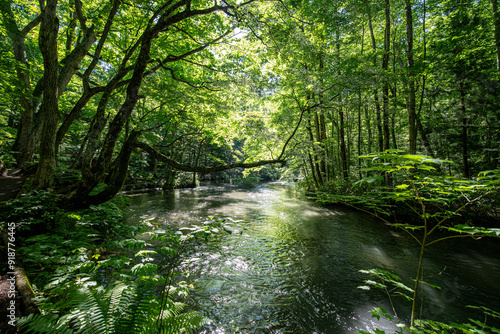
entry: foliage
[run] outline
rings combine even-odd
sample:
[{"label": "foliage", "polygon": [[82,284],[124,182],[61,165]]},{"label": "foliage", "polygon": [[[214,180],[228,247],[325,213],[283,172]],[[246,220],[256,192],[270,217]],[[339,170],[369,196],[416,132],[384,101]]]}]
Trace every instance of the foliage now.
[{"label": "foliage", "polygon": [[[49,9],[41,11],[47,2],[3,1],[0,5],[0,74],[4,80],[0,86],[0,159],[8,168],[33,166],[38,171],[25,187],[37,189],[55,188],[61,197],[42,192],[32,193],[1,214],[8,220],[19,222],[18,228],[27,236],[75,226],[101,236],[121,233],[115,206],[96,207],[116,195],[126,181],[157,180],[168,188],[196,184],[196,175],[176,171],[172,161],[191,167],[214,166],[236,162],[276,159],[286,140],[289,174],[300,177],[305,188],[316,191],[316,200],[355,206],[386,220],[392,217],[404,222],[398,226],[410,233],[423,233],[408,218],[417,216],[429,224],[431,234],[437,227],[468,236],[499,235],[493,226],[471,227],[473,215],[498,215],[500,195],[488,193],[499,184],[500,135],[499,126],[500,25],[494,1],[457,1],[391,2],[321,0],[317,1],[225,1],[220,4],[207,1],[108,1],[103,5],[93,0],[51,2],[58,25],[53,45],[44,48]],[[241,181],[251,185],[267,177],[276,177],[277,171],[265,168],[260,173],[251,172]],[[81,220],[57,209],[59,205],[88,208]],[[447,157],[443,161],[420,155],[408,155],[396,149],[409,146],[413,153],[424,150],[428,156]],[[150,145],[158,155],[147,154],[136,146],[140,143]],[[56,62],[59,70],[49,74],[48,55]],[[238,171],[225,173],[230,181],[242,178]],[[57,82],[57,86],[44,84],[45,79]],[[56,88],[52,101],[48,90]],[[378,155],[370,152],[388,150]]]},{"label": "foliage", "polygon": [[74,292],[66,306],[72,311],[62,316],[50,313],[46,315],[32,315],[19,319],[18,324],[28,333],[109,333],[194,333],[196,329],[206,323],[207,319],[192,311],[183,313],[184,304],[173,302],[167,298],[164,305],[160,304],[154,293],[154,287],[146,284],[131,283],[127,284],[120,282],[111,286],[97,290],[81,289]]},{"label": "foliage", "polygon": [[[435,288],[439,288],[422,280],[424,251],[428,246],[447,239],[466,236],[475,238],[489,236],[500,237],[500,229],[493,227],[478,227],[460,224],[452,226],[444,226],[445,222],[459,215],[462,210],[471,204],[498,190],[498,181],[499,171],[487,171],[480,174],[477,181],[463,180],[423,174],[437,170],[431,164],[443,164],[440,160],[420,155],[412,155],[397,151],[390,150],[379,154],[367,156],[372,159],[373,165],[364,169],[364,171],[382,173],[385,177],[389,177],[394,184],[392,189],[385,194],[384,198],[395,203],[406,203],[420,220],[415,224],[399,223],[391,225],[402,229],[410,235],[421,247],[418,267],[413,289],[403,284],[398,276],[384,270],[376,269],[361,271],[377,278],[378,282],[369,280],[359,288],[367,290],[374,287],[384,290],[393,306],[392,299],[393,295],[399,295],[404,297],[412,303],[411,312],[411,332],[420,333],[412,328],[416,325],[417,297],[423,283]],[[431,235],[438,227],[455,233],[447,236],[432,239]],[[391,321],[395,320],[384,310],[380,309],[373,311],[376,318],[382,316]],[[433,322],[422,322],[421,329]],[[357,183],[363,184],[363,179]]]},{"label": "foliage", "polygon": [[[418,320],[414,326],[409,327],[401,323],[396,324],[397,329],[393,330],[393,333],[404,334],[402,333],[428,334],[441,333],[445,334],[450,333],[476,334],[493,333],[500,333],[500,329],[487,325],[488,316],[495,318],[500,318],[500,313],[484,307],[467,306],[470,308],[480,308],[484,313],[485,317],[483,321],[479,321],[474,319],[468,319],[469,322],[461,323],[457,323],[453,322],[449,324],[437,321],[425,320]],[[381,317],[391,322],[395,320],[383,307],[376,307],[371,312],[373,318],[380,320]],[[379,334],[385,334],[386,332],[376,328],[372,333]],[[370,332],[359,330],[358,332],[362,334],[369,334]]]},{"label": "foliage", "polygon": [[[488,236],[500,237],[500,230],[496,227],[478,227],[468,224],[444,225],[459,216],[464,209],[498,191],[498,181],[500,174],[499,170],[482,172],[476,180],[466,180],[440,176],[436,167],[446,162],[421,155],[414,155],[395,150],[387,151],[362,157],[372,159],[372,165],[361,170],[372,175],[355,183],[360,186],[368,186],[361,195],[352,195],[320,193],[317,199],[324,203],[340,203],[359,208],[378,217],[386,222],[407,232],[421,247],[418,269],[413,289],[404,285],[399,277],[385,270],[375,269],[362,271],[377,278],[377,281],[368,280],[359,288],[368,290],[372,287],[383,289],[393,306],[392,298],[396,295],[404,297],[412,303],[411,312],[411,327],[416,325],[417,297],[423,283],[438,288],[422,280],[424,249],[428,246],[446,239],[460,237],[471,237],[476,238]],[[391,211],[402,204],[406,205],[417,219],[411,223],[395,223],[389,219]],[[374,182],[382,182],[389,179],[391,186],[387,186],[381,194],[379,185],[377,193],[370,193],[370,188]],[[454,233],[444,237],[431,238],[438,227]],[[380,309],[372,311],[376,317],[382,316],[391,321],[395,320],[385,310]]]},{"label": "foliage", "polygon": [[5,204],[0,212],[2,224],[1,228],[5,228],[9,222],[14,222],[18,231],[26,235],[43,233],[74,224],[76,217],[60,210],[57,205],[58,196],[52,193],[45,191],[34,191],[27,194],[23,194],[21,197],[10,201]]},{"label": "foliage", "polygon": [[[367,155],[360,158],[371,159],[371,166],[360,169],[369,175],[354,183],[350,191],[341,191],[329,190],[317,192],[313,197],[322,203],[339,203],[365,209],[372,214],[384,219],[391,216],[398,220],[397,212],[406,212],[419,217],[428,219],[441,226],[446,221],[452,218],[460,217],[464,208],[470,209],[476,202],[487,203],[488,199],[495,200],[494,196],[498,189],[500,170],[494,170],[481,172],[476,179],[472,180],[444,176],[438,171],[444,169],[443,165],[452,162],[428,157],[423,155],[411,155],[399,150],[388,150],[382,153]],[[478,215],[493,215],[495,204],[478,207]],[[391,178],[392,186],[385,186],[384,182],[387,177]],[[425,212],[420,212],[422,203],[425,207]],[[403,228],[409,224],[395,225]]]},{"label": "foliage", "polygon": [[[123,223],[123,212],[117,204],[110,202],[75,212],[60,210],[55,206],[56,196],[45,192],[37,192],[7,203],[8,210],[4,212],[7,222],[19,220],[18,226],[25,230],[24,236],[18,235],[23,245],[17,249],[29,274],[37,295],[37,303],[43,314],[22,319],[20,323],[28,332],[45,333],[51,332],[84,333],[88,332],[111,333],[141,332],[148,333],[176,333],[180,331],[192,332],[207,321],[195,312],[183,310],[184,305],[174,300],[185,297],[190,287],[175,279],[180,273],[175,269],[179,263],[181,251],[185,243],[194,238],[206,238],[219,227],[232,225],[222,220],[209,220],[203,226],[180,231],[166,230],[147,233],[154,244],[134,236],[144,234],[148,229],[147,224],[132,226]],[[123,206],[127,202],[118,198],[113,201]],[[45,230],[57,221],[57,229]]]}]

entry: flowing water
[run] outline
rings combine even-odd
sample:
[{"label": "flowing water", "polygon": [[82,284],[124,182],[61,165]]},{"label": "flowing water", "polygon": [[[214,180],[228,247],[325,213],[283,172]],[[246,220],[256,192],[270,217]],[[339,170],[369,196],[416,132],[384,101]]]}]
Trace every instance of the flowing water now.
[{"label": "flowing water", "polygon": [[[391,310],[387,297],[379,290],[364,291],[358,288],[368,276],[358,271],[363,269],[379,268],[389,270],[399,276],[410,286],[417,269],[419,246],[403,231],[394,229],[365,214],[345,209],[322,207],[300,196],[292,184],[272,183],[249,190],[231,186],[207,186],[194,189],[149,193],[133,196],[131,222],[152,218],[157,224],[179,227],[199,224],[212,216],[242,220],[234,234],[223,233],[189,248],[182,266],[189,274],[184,279],[195,286],[189,297],[188,304],[211,319],[212,323],[204,328],[203,333],[356,333],[358,329],[367,330],[378,328],[392,332],[390,323],[372,317],[370,311],[373,307],[381,306]],[[477,305],[500,310],[500,242],[489,240],[455,239],[431,246],[426,253],[424,276],[429,283],[440,285],[440,290],[425,288],[423,317],[444,321],[465,321],[470,317],[483,319],[482,313],[464,306]],[[395,298],[395,307],[401,319],[407,321],[409,303],[401,298]],[[499,321],[489,323],[500,327]]]}]

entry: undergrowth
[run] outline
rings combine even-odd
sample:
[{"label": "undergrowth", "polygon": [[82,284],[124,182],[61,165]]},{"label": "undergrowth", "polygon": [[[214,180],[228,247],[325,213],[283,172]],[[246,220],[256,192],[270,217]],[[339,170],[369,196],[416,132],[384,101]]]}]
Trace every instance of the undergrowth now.
[{"label": "undergrowth", "polygon": [[[9,201],[0,214],[1,228],[5,229],[10,223],[15,222],[18,248],[16,258],[21,259],[37,295],[36,302],[42,314],[19,319],[18,326],[30,333],[190,333],[208,321],[195,312],[185,312],[182,301],[190,289],[189,285],[176,279],[180,273],[176,270],[180,257],[180,251],[185,243],[200,232],[194,230],[187,234],[167,229],[160,234],[156,234],[146,240],[155,240],[155,245],[136,236],[148,231],[146,224],[136,226],[123,223],[123,209],[127,204],[127,200],[119,197],[109,202],[83,210],[71,212],[57,208],[58,196],[47,192],[39,191],[27,194],[18,199]],[[208,225],[202,231],[204,235],[211,232]]]}]

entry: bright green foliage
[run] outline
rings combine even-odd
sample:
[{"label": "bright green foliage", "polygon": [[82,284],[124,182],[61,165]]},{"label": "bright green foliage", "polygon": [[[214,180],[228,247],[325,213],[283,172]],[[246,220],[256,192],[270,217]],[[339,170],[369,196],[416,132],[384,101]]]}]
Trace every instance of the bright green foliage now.
[{"label": "bright green foliage", "polygon": [[[36,333],[191,333],[208,321],[193,311],[186,312],[182,303],[174,302],[179,298],[185,298],[192,286],[174,280],[180,274],[175,268],[179,265],[181,251],[186,242],[196,237],[207,238],[210,234],[218,232],[217,227],[236,226],[237,222],[211,219],[201,226],[184,231],[160,230],[150,233],[146,222],[141,226],[131,226],[123,224],[123,212],[117,204],[110,202],[75,212],[66,212],[55,207],[56,197],[45,192],[38,192],[8,203],[3,213],[5,222],[17,221],[19,229],[18,237],[22,246],[17,249],[38,296],[36,302],[43,315],[31,316],[20,321],[26,331]],[[49,233],[40,233],[39,226],[53,226],[57,227]],[[155,244],[144,240],[133,236],[148,233]],[[124,201],[117,198],[113,202],[123,205]]]},{"label": "bright green foliage", "polygon": [[8,202],[0,213],[1,221],[3,226],[0,227],[6,227],[8,222],[14,222],[18,231],[23,232],[28,234],[33,233],[42,233],[59,228],[63,228],[67,225],[72,226],[80,217],[59,210],[56,204],[56,200],[57,196],[47,191],[35,191],[24,195],[17,199],[12,200]]},{"label": "bright green foliage", "polygon": [[[496,318],[500,318],[500,313],[496,312],[484,307],[479,307],[467,306],[471,308],[478,308],[484,310],[485,318],[481,321],[472,319],[468,319],[469,323],[454,323],[446,324],[438,321],[424,320],[417,320],[415,326],[409,327],[401,323],[395,324],[398,329],[394,329],[392,333],[405,334],[403,333],[426,334],[450,334],[454,333],[471,334],[481,334],[500,333],[500,329],[487,325],[488,317]],[[384,308],[378,307],[371,311],[373,317],[378,319],[379,321],[381,317],[392,322],[394,319]],[[379,334],[385,334],[386,332],[379,329],[374,329],[372,333]],[[370,332],[359,330],[358,332],[362,334],[369,334]]]},{"label": "bright green foliage", "polygon": [[391,298],[394,296],[400,296],[406,299],[411,301],[414,290],[402,283],[400,277],[386,270],[378,269],[371,269],[369,270],[360,270],[361,273],[367,274],[377,278],[378,281],[368,280],[364,282],[366,285],[357,287],[363,290],[370,290],[371,287],[381,289]]},{"label": "bright green foliage", "polygon": [[28,333],[82,333],[122,334],[133,333],[145,334],[162,333],[194,333],[196,329],[207,323],[207,319],[194,312],[183,312],[184,305],[180,303],[175,303],[167,299],[164,305],[160,305],[155,295],[153,286],[134,283],[127,284],[117,283],[101,291],[97,290],[82,289],[75,291],[67,305],[72,310],[68,313],[59,317],[53,314],[43,315],[32,315],[19,319],[18,324]]},{"label": "bright green foliage", "polygon": [[[422,291],[421,285],[425,284],[438,289],[434,284],[422,281],[424,251],[427,246],[450,238],[463,237],[500,237],[500,229],[495,227],[478,227],[467,224],[458,224],[454,226],[447,224],[451,219],[460,216],[463,210],[497,192],[499,170],[483,172],[477,180],[466,180],[440,176],[436,171],[445,161],[434,159],[421,155],[412,155],[396,150],[390,150],[377,154],[373,154],[363,157],[372,159],[372,166],[362,169],[366,172],[382,174],[386,178],[390,179],[394,186],[386,188],[381,199],[380,193],[370,196],[369,189],[365,192],[365,197],[371,197],[375,203],[391,203],[393,210],[402,204],[408,207],[418,220],[411,223],[394,223],[387,218],[381,217],[386,223],[404,230],[419,244],[421,248],[417,272],[413,289],[403,284],[398,276],[384,270],[376,269],[361,271],[376,277],[378,281],[367,280],[360,288],[368,290],[372,287],[382,289],[387,295],[393,306],[392,297],[396,295],[403,296],[412,303],[410,327],[417,326],[417,297]],[[324,202],[328,201],[344,203],[354,207],[360,205],[363,211],[376,215],[385,214],[385,210],[364,205],[366,198],[356,199],[357,196],[325,195],[320,193],[319,198]],[[418,328],[409,330],[413,333],[426,333],[429,326],[435,329],[436,323],[428,322]],[[444,237],[433,238],[433,233],[438,227],[454,233]],[[374,310],[374,316],[378,317],[382,316],[392,322],[392,317],[384,310]],[[358,182],[358,187],[374,182],[370,176],[366,182],[362,180]],[[455,329],[467,328],[461,325],[451,326]]]},{"label": "bright green foliage", "polygon": [[[371,166],[360,169],[372,175],[355,182],[352,188],[352,195],[345,195],[345,192],[318,192],[314,198],[323,203],[340,203],[360,208],[385,220],[391,215],[395,215],[396,221],[399,220],[397,213],[402,211],[406,206],[410,213],[435,224],[441,228],[449,228],[442,225],[450,219],[460,217],[466,207],[470,210],[477,203],[483,203],[476,209],[485,211],[477,213],[482,215],[494,214],[494,205],[485,205],[488,198],[496,204],[500,171],[496,170],[481,172],[476,180],[461,179],[443,176],[439,173],[439,169],[452,162],[444,160],[430,158],[423,155],[409,155],[404,152],[395,150],[390,150],[377,154],[373,154],[361,157],[371,160]],[[420,224],[413,225],[391,222],[395,226],[411,230],[421,229]],[[393,183],[392,187],[383,186],[383,181],[389,175]],[[485,229],[481,230],[492,235],[497,234],[497,229],[492,227],[489,232]],[[467,228],[456,227],[455,230],[460,229],[463,233],[467,233]],[[470,230],[471,234],[480,232],[477,228]]]}]

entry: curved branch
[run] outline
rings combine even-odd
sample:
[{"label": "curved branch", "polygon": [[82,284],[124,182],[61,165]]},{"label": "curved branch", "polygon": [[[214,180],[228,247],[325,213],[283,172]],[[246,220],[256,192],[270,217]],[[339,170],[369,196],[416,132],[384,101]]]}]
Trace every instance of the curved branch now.
[{"label": "curved branch", "polygon": [[171,68],[164,67],[162,64],[160,64],[163,69],[168,70],[171,74],[173,80],[184,83],[188,85],[193,88],[200,89],[198,88],[203,88],[212,91],[218,91],[220,90],[213,89],[205,85],[212,82],[204,82],[200,85],[196,85],[191,83],[188,81],[175,76],[175,73],[173,69]]},{"label": "curved branch", "polygon": [[298,129],[302,121],[305,109],[302,109],[299,120],[294,130],[287,140],[284,145],[281,153],[279,157],[278,156],[278,160],[282,159],[283,156],[285,152],[287,146],[291,140],[294,136]]},{"label": "curved branch", "polygon": [[148,153],[154,158],[165,163],[174,168],[180,170],[190,172],[195,172],[203,174],[226,171],[227,170],[238,168],[249,168],[262,166],[270,164],[280,164],[283,166],[287,161],[279,159],[269,160],[261,160],[256,162],[250,163],[237,163],[221,165],[212,167],[196,166],[198,167],[182,164],[170,158],[154,149],[151,145],[144,143],[138,142],[133,144],[134,147],[137,147],[142,149]]},{"label": "curved branch", "polygon": [[183,33],[188,36],[191,40],[197,44],[202,45],[203,45],[203,43],[196,40],[190,33],[185,30],[180,28],[176,25],[173,25],[172,27]]},{"label": "curved branch", "polygon": [[41,15],[38,15],[37,17],[25,26],[21,32],[22,35],[25,36],[35,27],[41,22]]}]

